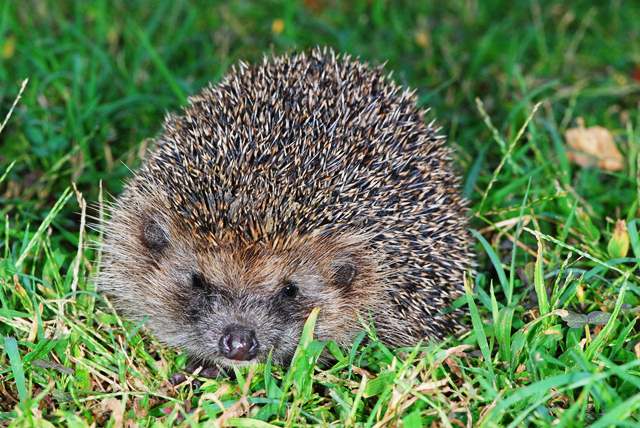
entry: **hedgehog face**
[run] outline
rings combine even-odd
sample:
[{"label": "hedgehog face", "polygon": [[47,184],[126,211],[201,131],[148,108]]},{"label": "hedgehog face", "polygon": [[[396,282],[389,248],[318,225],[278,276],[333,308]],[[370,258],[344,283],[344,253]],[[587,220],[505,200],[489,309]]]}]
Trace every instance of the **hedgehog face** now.
[{"label": "hedgehog face", "polygon": [[276,250],[262,245],[232,245],[209,248],[197,245],[169,219],[156,214],[150,216],[143,213],[137,220],[113,218],[113,222],[122,222],[114,230],[131,229],[124,237],[108,237],[105,247],[107,260],[101,278],[101,288],[113,297],[117,307],[134,319],[143,320],[153,333],[164,342],[183,349],[195,358],[225,366],[245,364],[264,360],[271,351],[275,363],[288,363],[293,356],[305,321],[314,307],[321,308],[314,335],[320,339],[330,339],[346,346],[362,328],[361,323],[382,299],[374,278],[376,269],[371,256],[359,238],[347,235],[336,237],[325,236],[305,239],[285,249]]},{"label": "hedgehog face", "polygon": [[[282,252],[227,249],[199,255],[199,271],[192,274],[189,294],[182,295],[190,323],[197,332],[198,344],[187,351],[224,365],[241,364],[264,359],[271,350],[275,362],[287,363],[293,355],[304,323],[314,307],[319,307],[322,314],[318,322],[316,334],[321,337],[343,341],[350,338],[357,325],[358,314],[354,312],[352,306],[346,307],[350,297],[349,289],[356,284],[357,273],[354,264],[343,258],[332,263],[325,254],[321,259],[317,253],[312,255],[299,249]],[[206,348],[206,356],[201,353]]]}]

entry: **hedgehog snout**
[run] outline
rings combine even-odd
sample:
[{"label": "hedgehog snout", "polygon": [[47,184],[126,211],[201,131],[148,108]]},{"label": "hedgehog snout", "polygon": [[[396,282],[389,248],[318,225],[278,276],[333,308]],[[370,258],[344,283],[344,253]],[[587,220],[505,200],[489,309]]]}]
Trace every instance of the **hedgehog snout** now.
[{"label": "hedgehog snout", "polygon": [[246,361],[251,360],[256,357],[259,349],[259,344],[254,330],[245,326],[238,324],[231,324],[225,328],[219,341],[219,348],[222,355],[229,359],[239,361]]}]

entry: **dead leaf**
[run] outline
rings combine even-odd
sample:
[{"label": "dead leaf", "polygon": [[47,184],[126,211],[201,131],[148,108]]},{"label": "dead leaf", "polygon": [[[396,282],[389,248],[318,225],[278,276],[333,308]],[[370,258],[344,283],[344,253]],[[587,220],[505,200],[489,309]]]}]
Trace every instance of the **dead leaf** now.
[{"label": "dead leaf", "polygon": [[564,409],[568,408],[570,401],[568,395],[562,394],[556,390],[552,388],[551,391],[553,395],[551,399],[547,403],[549,407],[559,407]]},{"label": "dead leaf", "polygon": [[366,377],[367,379],[371,379],[375,377],[373,374],[365,369],[355,366],[353,366],[352,369],[353,372],[363,377]]},{"label": "dead leaf", "polygon": [[1,55],[3,59],[9,59],[13,57],[15,52],[16,42],[15,36],[10,36],[6,38],[1,50],[2,51],[2,55]]},{"label": "dead leaf", "polygon": [[285,25],[284,21],[281,19],[276,19],[272,21],[272,24],[271,28],[273,33],[276,34],[280,34],[283,32]]},{"label": "dead leaf", "polygon": [[640,359],[640,341],[634,345],[634,351],[637,358]]},{"label": "dead leaf", "polygon": [[462,378],[462,373],[460,369],[458,364],[454,360],[450,358],[446,358],[444,361],[445,363],[449,368],[458,378]]},{"label": "dead leaf", "polygon": [[609,320],[611,316],[611,314],[601,311],[594,311],[588,314],[587,315],[587,323],[592,325],[599,326],[605,325]]},{"label": "dead leaf", "polygon": [[312,12],[318,14],[322,12],[326,7],[327,5],[325,1],[323,0],[304,0],[303,2],[304,6]]},{"label": "dead leaf", "polygon": [[429,33],[423,30],[419,31],[417,31],[414,36],[414,39],[417,45],[423,48],[427,48],[430,44],[430,40]]},{"label": "dead leaf", "polygon": [[465,428],[466,426],[461,420],[454,418],[450,418],[449,421],[452,425],[461,426],[459,427]]},{"label": "dead leaf", "polygon": [[640,65],[636,65],[633,69],[631,75],[633,80],[640,82]]},{"label": "dead leaf", "polygon": [[474,346],[462,344],[464,345],[460,345],[449,348],[443,351],[444,353],[442,357],[443,360],[452,356],[465,357],[467,356],[466,351],[470,349],[473,349],[473,347]]},{"label": "dead leaf", "polygon": [[581,166],[585,167],[596,166],[604,170],[611,171],[618,171],[624,169],[624,158],[615,145],[613,136],[609,130],[600,126],[596,126],[585,128],[584,123],[580,120],[577,128],[568,129],[565,134],[565,138],[569,147],[568,156],[571,161]]},{"label": "dead leaf", "polygon": [[442,380],[430,382],[426,382],[422,383],[416,387],[415,391],[422,393],[442,392],[443,388],[442,387],[448,384],[448,380],[442,378]]},{"label": "dead leaf", "polygon": [[43,360],[41,359],[37,359],[32,362],[32,365],[40,368],[49,369],[53,369],[61,373],[72,375],[75,373],[73,369],[64,366],[54,361]]},{"label": "dead leaf", "polygon": [[117,428],[122,428],[124,421],[124,407],[118,399],[114,398],[110,398],[102,402],[101,406],[104,411],[110,411],[113,418],[114,424],[113,426]]}]

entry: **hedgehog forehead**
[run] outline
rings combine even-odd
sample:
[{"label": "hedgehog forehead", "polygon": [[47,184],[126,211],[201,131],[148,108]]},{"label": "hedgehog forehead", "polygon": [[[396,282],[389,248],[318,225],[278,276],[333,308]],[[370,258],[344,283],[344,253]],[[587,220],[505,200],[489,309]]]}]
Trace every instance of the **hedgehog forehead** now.
[{"label": "hedgehog forehead", "polygon": [[318,271],[317,266],[308,258],[301,257],[298,253],[290,251],[275,251],[264,249],[246,248],[242,249],[241,248],[221,248],[203,253],[197,254],[198,264],[202,274],[209,280],[224,286],[242,289],[256,289],[277,287],[283,282],[304,276],[317,275]]}]

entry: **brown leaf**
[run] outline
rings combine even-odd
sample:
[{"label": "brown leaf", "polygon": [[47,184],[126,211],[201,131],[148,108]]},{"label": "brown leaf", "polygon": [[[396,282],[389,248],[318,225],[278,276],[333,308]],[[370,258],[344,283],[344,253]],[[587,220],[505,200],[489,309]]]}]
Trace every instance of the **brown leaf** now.
[{"label": "brown leaf", "polygon": [[273,33],[276,34],[280,34],[283,32],[285,25],[284,21],[281,19],[273,19],[271,28]]},{"label": "brown leaf", "polygon": [[448,380],[442,378],[442,380],[431,382],[424,382],[417,386],[415,390],[418,392],[423,393],[442,392],[443,388],[442,387],[448,384]]},{"label": "brown leaf", "polygon": [[460,369],[458,364],[454,360],[450,358],[446,358],[444,361],[445,363],[449,368],[458,378],[462,378],[462,373]]},{"label": "brown leaf", "polygon": [[114,424],[113,426],[117,428],[122,428],[124,423],[124,407],[118,399],[114,398],[110,398],[100,403],[103,410],[111,412],[113,418]]},{"label": "brown leaf", "polygon": [[414,37],[415,43],[419,46],[423,48],[427,48],[430,44],[430,40],[429,33],[423,30],[420,30],[415,33]]},{"label": "brown leaf", "polygon": [[565,138],[569,147],[568,156],[571,161],[583,167],[596,166],[604,170],[611,171],[618,171],[624,169],[624,158],[615,145],[613,136],[608,129],[598,126],[585,128],[581,120],[577,128],[568,129],[565,134]]},{"label": "brown leaf", "polygon": [[371,379],[375,377],[372,373],[365,369],[356,366],[352,366],[352,371],[359,375],[368,379]]},{"label": "brown leaf", "polygon": [[5,40],[5,42],[3,43],[1,51],[2,55],[1,55],[3,59],[9,59],[13,57],[15,52],[16,42],[15,36],[8,36]]},{"label": "brown leaf", "polygon": [[32,365],[40,368],[49,369],[53,369],[61,373],[72,375],[75,373],[73,369],[62,365],[54,361],[43,360],[41,359],[37,359],[32,362]]},{"label": "brown leaf", "polygon": [[318,14],[322,12],[327,6],[326,1],[322,0],[304,0],[303,2],[304,6],[312,12]]},{"label": "brown leaf", "polygon": [[473,348],[473,346],[469,345],[459,345],[447,349],[443,351],[445,352],[444,357],[447,358],[451,356],[466,357],[466,351]]},{"label": "brown leaf", "polygon": [[638,82],[640,82],[640,65],[636,65],[633,69],[631,75],[632,79]]}]

